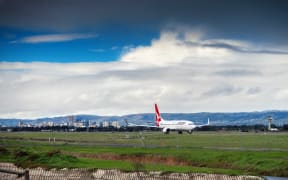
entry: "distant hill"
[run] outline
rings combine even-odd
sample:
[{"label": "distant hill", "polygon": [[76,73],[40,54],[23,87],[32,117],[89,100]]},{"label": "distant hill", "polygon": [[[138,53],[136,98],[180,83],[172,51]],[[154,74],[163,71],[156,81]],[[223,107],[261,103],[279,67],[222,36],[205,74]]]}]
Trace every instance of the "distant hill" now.
[{"label": "distant hill", "polygon": [[[260,112],[249,112],[227,113],[211,113],[207,112],[195,113],[163,113],[161,114],[163,118],[169,120],[178,119],[189,120],[193,121],[197,124],[202,124],[207,123],[207,119],[210,118],[211,125],[246,125],[263,124],[267,124],[267,117],[272,116],[274,121],[271,123],[278,125],[288,124],[288,111],[262,111]],[[75,121],[86,121],[99,123],[105,121],[118,121],[123,126],[126,119],[130,123],[141,124],[154,125],[155,113],[143,113],[141,114],[135,114],[120,116],[108,116],[86,115],[75,115],[74,117]],[[0,125],[12,127],[17,126],[18,122],[21,121],[24,123],[37,124],[45,122],[53,122],[57,124],[64,123],[68,123],[68,116],[61,116],[63,117],[43,118],[34,120],[28,119],[0,119]]]}]

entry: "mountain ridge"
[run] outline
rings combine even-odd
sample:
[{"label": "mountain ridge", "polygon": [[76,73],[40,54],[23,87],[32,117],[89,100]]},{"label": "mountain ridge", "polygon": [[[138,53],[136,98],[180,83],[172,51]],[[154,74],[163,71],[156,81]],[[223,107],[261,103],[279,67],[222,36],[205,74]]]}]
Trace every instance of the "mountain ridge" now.
[{"label": "mountain ridge", "polygon": [[[190,120],[195,122],[195,124],[202,124],[207,123],[207,119],[210,118],[211,125],[244,125],[263,124],[267,124],[267,117],[272,116],[273,120],[273,124],[279,125],[288,124],[288,111],[280,110],[273,110],[269,111],[265,111],[243,112],[209,112],[187,113],[161,113],[162,118],[169,120],[180,119]],[[98,123],[106,121],[112,122],[113,121],[118,121],[120,125],[124,125],[126,120],[129,122],[136,124],[154,124],[155,114],[153,113],[140,113],[138,114],[131,114],[119,116],[112,116],[86,115],[84,114],[74,115],[74,121],[88,121],[92,123]],[[18,122],[21,121],[24,123],[37,124],[47,122],[52,122],[56,124],[64,123],[68,123],[69,115],[64,115],[66,116],[48,117],[41,118],[35,119],[16,119],[10,118],[0,119],[0,126],[4,126],[13,127],[17,126]]]}]

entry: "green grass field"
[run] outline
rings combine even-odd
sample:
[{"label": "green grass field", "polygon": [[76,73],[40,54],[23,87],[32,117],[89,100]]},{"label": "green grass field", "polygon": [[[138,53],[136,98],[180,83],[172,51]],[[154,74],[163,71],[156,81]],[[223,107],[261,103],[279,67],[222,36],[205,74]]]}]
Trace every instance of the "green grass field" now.
[{"label": "green grass field", "polygon": [[66,167],[71,168],[77,167],[84,168],[101,168],[108,169],[115,168],[127,171],[141,170],[146,171],[197,172],[213,173],[236,174],[268,175],[279,176],[288,176],[288,133],[250,133],[228,132],[197,132],[193,134],[183,134],[179,135],[175,133],[165,135],[160,132],[113,132],[94,132],[96,133],[78,132],[12,132],[10,133],[2,132],[0,142],[1,146],[0,153],[0,161],[4,162],[12,162],[25,167],[34,167],[39,166],[51,168],[53,167],[60,168]]}]

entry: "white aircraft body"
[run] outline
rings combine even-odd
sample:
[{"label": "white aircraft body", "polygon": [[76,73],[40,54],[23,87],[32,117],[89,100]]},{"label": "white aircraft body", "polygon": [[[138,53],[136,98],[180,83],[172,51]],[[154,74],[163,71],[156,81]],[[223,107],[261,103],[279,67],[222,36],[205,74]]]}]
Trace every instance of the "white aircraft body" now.
[{"label": "white aircraft body", "polygon": [[155,117],[156,126],[143,125],[139,125],[130,123],[126,120],[125,121],[127,125],[127,127],[144,127],[161,128],[164,134],[169,134],[170,131],[178,131],[179,135],[180,134],[184,131],[186,131],[191,134],[195,128],[199,127],[208,126],[210,123],[208,117],[208,122],[207,124],[199,125],[195,125],[194,122],[186,120],[164,120],[161,116],[157,104],[155,104],[155,109],[156,119]]},{"label": "white aircraft body", "polygon": [[158,106],[156,103],[155,106],[156,122],[156,126],[162,129],[163,133],[164,133],[168,134],[171,130],[174,131],[178,131],[179,135],[180,133],[181,135],[182,131],[186,131],[191,134],[195,128],[204,126],[208,126],[209,124],[209,119],[208,117],[208,122],[207,124],[199,125],[195,125],[194,122],[186,120],[164,120],[161,116],[159,111]]}]

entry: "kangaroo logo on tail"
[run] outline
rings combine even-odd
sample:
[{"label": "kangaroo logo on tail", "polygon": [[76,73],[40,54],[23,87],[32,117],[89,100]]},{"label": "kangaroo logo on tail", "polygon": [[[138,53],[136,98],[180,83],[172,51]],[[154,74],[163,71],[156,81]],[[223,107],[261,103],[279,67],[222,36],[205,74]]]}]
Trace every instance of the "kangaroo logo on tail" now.
[{"label": "kangaroo logo on tail", "polygon": [[161,120],[162,119],[158,108],[157,104],[155,104],[155,105],[155,112],[156,116],[155,121],[156,119],[156,124],[159,128]]}]

